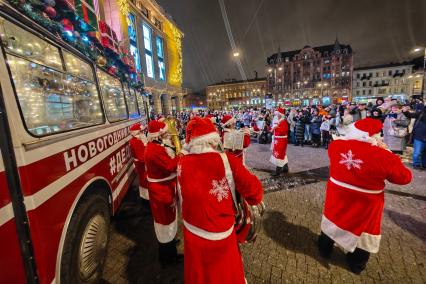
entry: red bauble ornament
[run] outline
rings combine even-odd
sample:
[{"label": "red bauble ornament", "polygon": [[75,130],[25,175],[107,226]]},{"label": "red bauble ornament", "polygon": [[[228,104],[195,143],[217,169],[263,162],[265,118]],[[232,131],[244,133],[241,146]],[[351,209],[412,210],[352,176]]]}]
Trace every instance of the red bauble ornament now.
[{"label": "red bauble ornament", "polygon": [[111,75],[115,75],[117,70],[118,69],[114,66],[112,66],[108,68],[108,73],[113,74]]},{"label": "red bauble ornament", "polygon": [[70,20],[66,19],[62,19],[64,20],[61,20],[61,24],[63,25],[64,29],[64,31],[69,31],[73,32],[74,30],[74,28]]},{"label": "red bauble ornament", "polygon": [[52,7],[50,6],[46,6],[44,10],[44,11],[50,19],[51,18],[55,18],[57,14],[56,10]]}]

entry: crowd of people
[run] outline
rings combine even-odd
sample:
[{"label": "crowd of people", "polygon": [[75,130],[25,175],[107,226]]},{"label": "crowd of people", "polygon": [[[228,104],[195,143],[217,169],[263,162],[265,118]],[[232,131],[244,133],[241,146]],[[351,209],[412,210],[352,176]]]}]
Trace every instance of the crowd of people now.
[{"label": "crowd of people", "polygon": [[[336,243],[347,251],[346,259],[351,272],[360,273],[366,268],[370,253],[378,253],[381,235],[381,220],[383,212],[385,180],[397,184],[404,185],[411,182],[412,174],[398,155],[405,151],[405,145],[414,141],[413,168],[424,169],[426,134],[426,109],[420,100],[403,106],[393,99],[378,99],[375,104],[363,104],[343,103],[339,105],[302,107],[298,108],[252,109],[233,111],[212,111],[182,112],[172,117],[152,117],[148,125],[135,124],[131,128],[132,137],[130,144],[139,178],[140,196],[150,205],[159,249],[159,261],[165,266],[182,261],[176,250],[178,218],[182,218],[184,242],[184,273],[185,283],[245,283],[244,271],[238,244],[252,240],[255,233],[251,228],[256,222],[252,218],[259,217],[264,210],[262,183],[245,167],[244,156],[245,149],[250,146],[250,136],[261,136],[267,131],[271,139],[271,151],[270,162],[276,166],[273,178],[288,174],[291,163],[287,156],[287,146],[289,142],[295,145],[329,148],[330,173],[321,224],[321,233],[318,239],[319,254],[325,258],[329,257]],[[180,138],[183,144],[180,150]],[[177,130],[169,128],[176,126]]]},{"label": "crowd of people", "polygon": [[[400,155],[405,153],[407,145],[413,145],[413,167],[417,169],[422,170],[426,168],[426,115],[423,101],[415,98],[408,103],[400,103],[397,99],[387,98],[379,98],[373,103],[356,103],[344,102],[327,106],[282,107],[286,110],[285,116],[287,120],[289,129],[288,138],[290,144],[303,147],[307,145],[314,147],[323,147],[327,149],[333,134],[339,135],[339,130],[357,121],[369,117],[383,122],[383,128],[381,132],[384,142],[392,152]],[[252,136],[258,136],[263,132],[272,137],[272,129],[277,123],[277,118],[274,114],[276,109],[256,108],[258,109],[249,109],[242,110],[220,111],[208,110],[202,110],[195,112],[186,111],[175,114],[182,140],[185,136],[186,125],[193,116],[208,117],[213,117],[213,122],[220,128],[224,116],[232,116],[236,121],[236,129],[245,128],[250,130]],[[152,115],[151,119],[157,119],[162,115]]]}]

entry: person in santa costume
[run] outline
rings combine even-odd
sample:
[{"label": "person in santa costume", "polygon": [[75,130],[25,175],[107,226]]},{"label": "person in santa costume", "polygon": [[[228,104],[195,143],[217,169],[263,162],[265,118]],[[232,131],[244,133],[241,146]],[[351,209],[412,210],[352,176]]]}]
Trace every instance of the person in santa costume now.
[{"label": "person in santa costume", "polygon": [[133,155],[135,168],[138,174],[139,178],[139,189],[140,197],[144,200],[149,200],[148,188],[147,185],[148,183],[146,175],[144,157],[145,147],[147,143],[147,139],[145,135],[142,131],[143,129],[140,123],[136,123],[130,127],[130,130],[132,137],[129,142],[132,155]]},{"label": "person in santa costume", "polygon": [[234,149],[236,150],[230,149],[226,149],[225,148],[226,152],[230,153],[241,160],[244,164],[244,151],[250,144],[250,132],[248,128],[244,128],[243,130],[237,130],[235,129],[236,121],[232,116],[228,115],[224,115],[221,122],[222,130],[222,144],[223,142],[224,136],[226,132],[237,131],[243,131],[244,135],[243,145],[243,149]]},{"label": "person in santa costume", "polygon": [[258,204],[262,201],[263,189],[260,181],[245,168],[240,159],[235,157],[232,153],[222,153],[217,150],[221,139],[212,122],[206,118],[194,118],[188,123],[186,141],[188,153],[180,159],[177,171],[178,175],[178,187],[180,195],[184,228],[184,280],[185,284],[201,283],[205,284],[214,283],[226,283],[241,284],[245,283],[243,264],[234,229],[236,211],[234,205],[231,190],[238,191],[250,206]]},{"label": "person in santa costume", "polygon": [[349,125],[345,131],[344,136],[334,137],[335,141],[330,144],[328,151],[330,162],[330,177],[328,181],[324,208],[321,225],[321,234],[318,240],[319,253],[324,257],[329,257],[335,242],[347,252],[346,259],[352,272],[359,273],[364,270],[368,261],[370,253],[378,253],[381,236],[381,222],[384,206],[384,194],[385,180],[395,184],[404,185],[410,183],[413,174],[404,166],[400,158],[387,149],[386,145],[380,140],[380,132],[383,126],[380,120],[366,118]]},{"label": "person in santa costume", "polygon": [[278,108],[275,114],[278,119],[277,124],[272,128],[273,134],[272,147],[272,151],[271,155],[270,162],[276,166],[276,171],[271,175],[277,177],[282,173],[288,173],[289,170],[288,165],[288,159],[286,154],[288,142],[288,122],[284,116],[285,112],[283,108]]},{"label": "person in santa costume", "polygon": [[167,125],[163,122],[153,120],[148,125],[148,141],[145,151],[145,162],[151,210],[154,221],[154,227],[158,242],[159,248],[159,257],[160,261],[163,266],[173,263],[179,260],[177,253],[175,237],[177,230],[176,185],[176,169],[178,160],[178,156],[170,155],[166,149],[169,146],[163,143],[163,139],[167,139],[169,135],[167,131]]}]

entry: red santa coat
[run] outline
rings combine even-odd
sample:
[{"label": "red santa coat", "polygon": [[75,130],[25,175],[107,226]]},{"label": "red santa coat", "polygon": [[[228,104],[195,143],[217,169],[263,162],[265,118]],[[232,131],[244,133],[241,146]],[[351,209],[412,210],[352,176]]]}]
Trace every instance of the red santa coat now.
[{"label": "red santa coat", "polygon": [[166,151],[165,147],[155,142],[149,142],[146,147],[145,154],[145,161],[151,209],[154,221],[154,226],[157,238],[160,243],[166,243],[172,241],[176,235],[177,229],[176,191],[176,170],[178,159],[177,157],[171,158]]},{"label": "red santa coat", "polygon": [[288,142],[288,124],[286,120],[287,119],[283,119],[278,122],[278,123],[274,130],[272,152],[270,160],[271,163],[278,167],[282,167],[289,162],[286,153]]},{"label": "red santa coat", "polygon": [[[239,159],[244,163],[244,148],[245,149],[248,147],[249,147],[251,141],[249,132],[245,132],[244,135],[243,146],[243,150],[239,150],[225,149],[226,152],[231,154],[238,158]],[[222,142],[223,143],[224,136],[225,132],[233,130],[225,128],[222,132],[221,134]],[[240,130],[234,130],[235,131],[242,131]]]},{"label": "red santa coat", "polygon": [[405,167],[398,156],[389,151],[365,142],[354,140],[336,140],[331,143],[328,150],[330,161],[330,176],[327,186],[325,205],[321,225],[321,230],[343,248],[352,253],[357,247],[372,253],[378,252],[381,235],[381,222],[384,205],[384,194],[385,180],[400,185],[408,184],[412,178],[410,170]]},{"label": "red santa coat", "polygon": [[[195,283],[245,283],[243,265],[234,229],[235,211],[229,185],[225,175],[225,166],[219,153],[211,149],[211,152],[185,155],[180,161],[177,172],[182,205],[182,214],[184,225],[185,257],[184,262],[184,282],[188,284]],[[229,162],[228,171],[233,178],[235,189],[252,205],[260,203],[263,195],[263,190],[260,181],[246,169],[239,159],[227,152],[226,156]]]},{"label": "red santa coat", "polygon": [[136,137],[132,137],[130,141],[129,141],[132,154],[134,158],[134,161],[135,167],[139,177],[139,188],[140,196],[145,199],[149,200],[148,188],[147,186],[148,182],[147,181],[147,177],[145,169],[145,163],[144,158],[145,146],[141,139],[140,139]]}]

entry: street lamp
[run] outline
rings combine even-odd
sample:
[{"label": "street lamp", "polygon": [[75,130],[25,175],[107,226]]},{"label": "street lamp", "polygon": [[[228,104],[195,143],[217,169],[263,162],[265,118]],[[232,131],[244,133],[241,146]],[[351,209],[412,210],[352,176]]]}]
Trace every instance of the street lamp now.
[{"label": "street lamp", "polygon": [[414,52],[418,52],[423,51],[424,53],[423,70],[423,76],[422,83],[421,94],[422,98],[424,94],[425,79],[426,69],[426,47],[418,47],[414,49]]},{"label": "street lamp", "polygon": [[234,57],[239,57],[240,55],[241,54],[237,51],[234,51],[233,54]]}]

